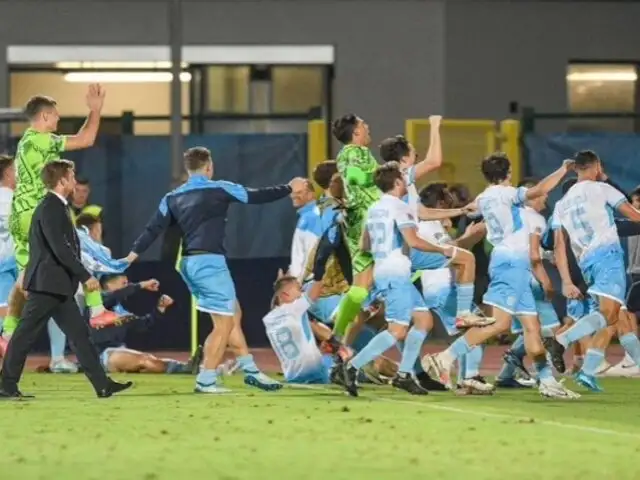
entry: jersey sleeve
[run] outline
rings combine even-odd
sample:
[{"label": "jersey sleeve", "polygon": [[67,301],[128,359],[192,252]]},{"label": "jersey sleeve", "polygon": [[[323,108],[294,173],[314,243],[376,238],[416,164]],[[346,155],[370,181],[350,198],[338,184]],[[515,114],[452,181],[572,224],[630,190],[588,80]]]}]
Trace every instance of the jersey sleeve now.
[{"label": "jersey sleeve", "polygon": [[292,314],[297,316],[301,316],[311,307],[311,302],[307,295],[304,292],[303,295],[299,298],[293,302],[287,305],[287,310]]},{"label": "jersey sleeve", "polygon": [[394,217],[397,227],[401,230],[405,228],[416,228],[416,221],[411,213],[409,205],[408,205],[403,202],[399,202],[395,208]]},{"label": "jersey sleeve", "polygon": [[526,198],[526,194],[528,189],[525,187],[520,187],[516,188],[513,188],[510,193],[511,199],[510,199],[513,204],[519,206],[524,205]]},{"label": "jersey sleeve", "polygon": [[36,133],[31,140],[33,147],[41,153],[46,158],[59,155],[66,150],[67,136],[50,133]]},{"label": "jersey sleeve", "polygon": [[614,209],[618,209],[622,204],[628,201],[626,197],[619,191],[610,185],[605,183],[601,183],[600,187],[607,205]]},{"label": "jersey sleeve", "polygon": [[553,212],[549,221],[549,226],[550,230],[554,231],[559,229],[562,227],[559,216],[559,212],[558,203],[557,203],[554,208]]},{"label": "jersey sleeve", "polygon": [[534,234],[540,236],[544,234],[546,228],[546,224],[542,216],[533,212],[525,211],[527,226],[530,234]]}]

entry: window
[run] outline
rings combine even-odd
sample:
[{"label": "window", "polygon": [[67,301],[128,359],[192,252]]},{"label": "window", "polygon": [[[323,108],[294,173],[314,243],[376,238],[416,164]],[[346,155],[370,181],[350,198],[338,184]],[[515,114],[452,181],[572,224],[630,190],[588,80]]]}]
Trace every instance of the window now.
[{"label": "window", "polygon": [[208,111],[215,113],[249,113],[249,94],[250,68],[247,66],[210,66],[207,71]]},{"label": "window", "polygon": [[305,113],[315,107],[323,106],[323,67],[287,67],[279,66],[272,69],[272,99],[273,113]]}]

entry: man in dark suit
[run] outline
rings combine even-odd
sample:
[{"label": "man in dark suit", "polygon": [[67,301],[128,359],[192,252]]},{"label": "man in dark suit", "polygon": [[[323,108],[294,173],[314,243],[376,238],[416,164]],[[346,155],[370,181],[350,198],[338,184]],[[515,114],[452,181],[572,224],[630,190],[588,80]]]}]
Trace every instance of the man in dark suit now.
[{"label": "man in dark suit", "polygon": [[74,163],[66,160],[58,160],[47,163],[42,170],[42,181],[49,191],[37,207],[34,213],[29,234],[30,258],[25,270],[23,286],[28,296],[21,320],[8,346],[1,375],[0,398],[15,398],[26,397],[17,388],[29,352],[48,319],[52,317],[73,344],[80,365],[100,398],[104,398],[131,387],[131,382],[119,383],[110,379],[102,368],[97,351],[90,340],[88,327],[73,298],[81,282],[90,291],[99,289],[99,283],[83,266],[80,260],[80,244],[71,220],[67,200],[75,185]]}]

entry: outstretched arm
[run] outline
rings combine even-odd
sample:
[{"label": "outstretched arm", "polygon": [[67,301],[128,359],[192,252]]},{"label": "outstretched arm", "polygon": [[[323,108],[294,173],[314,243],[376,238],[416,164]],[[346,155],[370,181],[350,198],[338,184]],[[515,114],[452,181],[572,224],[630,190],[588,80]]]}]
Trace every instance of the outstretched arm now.
[{"label": "outstretched arm", "polygon": [[105,88],[98,84],[91,84],[87,93],[86,102],[89,109],[89,114],[85,122],[76,135],[66,137],[64,150],[69,151],[78,150],[88,148],[94,145],[98,132],[100,124],[100,118],[105,96]]},{"label": "outstretched arm", "polygon": [[229,197],[229,201],[238,203],[251,204],[261,204],[273,202],[286,197],[292,193],[305,188],[305,179],[295,178],[289,184],[259,188],[248,188],[241,185],[230,182],[218,182],[225,191]]},{"label": "outstretched arm", "polygon": [[125,259],[130,263],[136,260],[140,254],[141,254],[149,248],[160,234],[170,226],[173,220],[168,204],[166,195],[161,201],[158,209],[145,227],[143,232],[134,243],[130,253]]},{"label": "outstretched arm", "polygon": [[415,180],[417,181],[429,173],[438,169],[442,164],[443,158],[440,131],[442,116],[429,116],[430,126],[430,141],[428,150],[425,159],[415,165]]},{"label": "outstretched arm", "polygon": [[560,168],[546,177],[536,185],[526,190],[526,199],[529,200],[537,198],[548,193],[558,185],[562,179],[572,167],[573,163],[571,160],[565,160]]},{"label": "outstretched arm", "polygon": [[418,216],[420,220],[430,221],[431,220],[441,220],[445,219],[458,217],[466,214],[466,208],[448,209],[440,209],[428,208],[421,204],[418,204]]},{"label": "outstretched arm", "polygon": [[448,257],[452,256],[455,251],[455,247],[447,245],[448,246],[440,246],[426,241],[418,236],[416,226],[401,228],[399,229],[407,245],[411,248],[422,251],[440,253]]}]

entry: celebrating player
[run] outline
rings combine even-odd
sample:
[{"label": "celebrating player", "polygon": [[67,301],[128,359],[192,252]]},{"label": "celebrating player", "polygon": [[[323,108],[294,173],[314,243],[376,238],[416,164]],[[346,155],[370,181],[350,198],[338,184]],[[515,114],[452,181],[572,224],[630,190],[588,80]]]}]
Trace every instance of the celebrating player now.
[{"label": "celebrating player", "polygon": [[184,160],[189,177],[186,183],[166,195],[161,201],[158,209],[134,244],[125,261],[132,262],[152,244],[161,232],[178,222],[182,233],[182,257],[180,271],[189,289],[196,300],[197,309],[210,314],[215,327],[205,343],[204,361],[196,380],[195,392],[204,393],[224,393],[229,391],[221,386],[217,368],[222,362],[227,345],[233,346],[238,355],[237,362],[245,374],[245,383],[266,390],[276,390],[283,386],[259,371],[248,351],[240,323],[240,313],[236,298],[235,287],[226,263],[224,244],[224,232],[228,208],[231,203],[256,204],[274,202],[306,187],[305,179],[296,178],[286,185],[254,189],[250,189],[231,182],[213,180],[214,166],[210,151],[202,147],[195,147],[185,151]]},{"label": "celebrating player", "polygon": [[452,247],[440,247],[426,242],[418,237],[415,220],[407,203],[401,200],[407,193],[407,182],[398,162],[389,162],[377,169],[374,174],[375,185],[383,192],[383,197],[371,207],[366,216],[366,227],[363,233],[361,248],[363,252],[371,252],[375,260],[374,273],[375,290],[385,302],[385,313],[389,326],[387,330],[380,333],[352,359],[344,367],[345,386],[350,395],[357,396],[357,387],[356,383],[358,370],[404,339],[404,346],[398,375],[394,379],[394,385],[414,393],[426,393],[417,383],[414,378],[414,366],[428,332],[432,328],[433,320],[418,292],[411,281],[411,261],[406,252],[406,246],[425,251],[438,252],[451,256],[456,250]]},{"label": "celebrating player", "polygon": [[595,333],[585,356],[583,367],[575,376],[577,382],[593,391],[603,391],[595,379],[595,373],[604,358],[604,352],[616,330],[621,344],[638,365],[640,361],[640,342],[634,331],[634,326],[627,316],[620,316],[620,308],[625,304],[626,284],[626,273],[623,252],[612,213],[616,211],[634,222],[640,222],[640,212],[633,207],[622,193],[611,186],[597,180],[601,175],[600,159],[593,151],[579,151],[575,156],[575,168],[578,175],[578,181],[555,206],[552,219],[555,241],[556,262],[563,281],[563,294],[570,299],[576,299],[582,296],[581,292],[571,281],[566,255],[565,231],[569,238],[570,243],[588,287],[587,292],[597,303],[597,307],[583,317],[572,327],[557,336],[557,341],[565,347],[571,342]]},{"label": "celebrating player", "polygon": [[436,355],[428,355],[423,358],[423,366],[441,379],[442,383],[450,385],[450,373],[453,363],[457,358],[470,352],[472,348],[483,343],[487,340],[508,330],[511,325],[512,316],[517,316],[523,326],[526,350],[534,360],[540,384],[540,394],[560,398],[575,398],[576,394],[569,391],[553,377],[540,336],[540,328],[530,283],[531,269],[529,233],[522,220],[521,207],[526,200],[531,200],[546,194],[557,185],[567,172],[572,162],[565,162],[562,167],[530,189],[522,188],[517,189],[511,186],[511,165],[505,154],[496,153],[483,160],[481,169],[490,186],[476,198],[476,203],[487,224],[488,239],[494,246],[489,269],[490,285],[483,299],[485,304],[492,306],[496,324],[481,328],[472,328],[463,336],[458,339],[445,351]]},{"label": "celebrating player", "polygon": [[[59,136],[54,134],[57,128],[59,119],[56,101],[49,97],[39,95],[31,98],[25,106],[25,111],[30,123],[17,146],[16,161],[17,183],[11,206],[10,231],[14,241],[16,261],[20,271],[24,270],[28,260],[28,234],[32,216],[36,207],[46,192],[40,173],[44,165],[53,160],[59,159],[62,152],[89,148],[94,144],[99,128],[101,111],[104,103],[105,91],[103,87],[97,84],[91,84],[88,90],[86,102],[90,112],[84,125],[75,136]],[[5,319],[4,328],[5,335],[11,335],[15,329],[25,301],[20,275],[9,297],[8,315]],[[87,292],[85,296],[91,311],[91,322],[95,325],[113,324],[119,318],[116,314],[104,309],[99,291]]]}]

